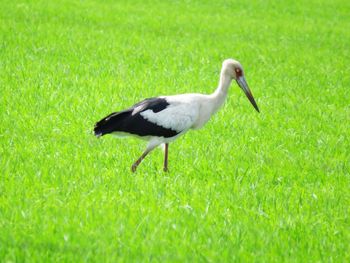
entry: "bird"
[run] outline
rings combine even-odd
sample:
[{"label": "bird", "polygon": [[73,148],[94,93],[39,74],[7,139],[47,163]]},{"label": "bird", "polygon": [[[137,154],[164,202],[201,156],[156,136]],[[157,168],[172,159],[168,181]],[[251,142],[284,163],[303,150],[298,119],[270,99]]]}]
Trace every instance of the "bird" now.
[{"label": "bird", "polygon": [[232,58],[223,60],[218,87],[211,94],[189,93],[166,96],[162,96],[147,98],[124,110],[112,113],[97,122],[94,127],[94,133],[97,138],[107,134],[113,134],[121,136],[129,135],[137,137],[148,141],[147,147],[140,157],[132,164],[131,171],[135,172],[137,168],[144,158],[153,150],[160,145],[164,145],[164,157],[163,170],[168,172],[168,158],[169,144],[190,130],[194,130],[202,128],[224,103],[231,83],[234,79],[243,91],[257,112],[260,112],[252,93],[247,83],[241,63]]}]

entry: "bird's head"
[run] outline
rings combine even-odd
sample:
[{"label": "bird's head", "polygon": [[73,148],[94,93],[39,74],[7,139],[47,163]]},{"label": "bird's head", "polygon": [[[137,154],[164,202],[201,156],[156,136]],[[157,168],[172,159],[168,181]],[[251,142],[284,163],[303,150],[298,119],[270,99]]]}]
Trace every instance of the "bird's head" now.
[{"label": "bird's head", "polygon": [[222,74],[232,79],[236,80],[236,81],[239,86],[244,92],[254,107],[258,112],[260,112],[258,107],[253,96],[245,79],[245,77],[243,69],[240,63],[237,61],[233,59],[227,59],[223,62],[222,69]]}]

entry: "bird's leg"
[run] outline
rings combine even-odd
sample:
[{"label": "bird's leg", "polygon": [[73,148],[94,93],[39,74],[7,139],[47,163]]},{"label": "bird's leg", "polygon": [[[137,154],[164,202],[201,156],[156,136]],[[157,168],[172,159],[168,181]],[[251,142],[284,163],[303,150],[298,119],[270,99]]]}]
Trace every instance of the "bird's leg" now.
[{"label": "bird's leg", "polygon": [[149,144],[145,151],[144,152],[138,160],[133,164],[131,168],[132,172],[135,172],[138,166],[142,161],[148,154],[149,153],[157,146],[160,144]]},{"label": "bird's leg", "polygon": [[135,160],[135,162],[132,166],[131,168],[132,172],[135,172],[138,166],[147,155],[151,150],[149,150],[147,149],[141,156],[136,162]]},{"label": "bird's leg", "polygon": [[165,145],[165,151],[164,160],[164,164],[163,171],[166,172],[168,171],[168,148],[169,144],[167,142]]}]

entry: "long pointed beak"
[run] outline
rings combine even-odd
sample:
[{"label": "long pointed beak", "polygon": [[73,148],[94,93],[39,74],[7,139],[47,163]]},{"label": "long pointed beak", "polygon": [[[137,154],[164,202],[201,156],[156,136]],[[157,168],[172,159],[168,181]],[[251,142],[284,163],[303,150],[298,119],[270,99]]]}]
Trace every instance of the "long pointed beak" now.
[{"label": "long pointed beak", "polygon": [[240,76],[237,80],[236,79],[237,83],[244,92],[249,100],[256,110],[258,112],[260,112],[258,107],[252,94],[244,77],[245,76]]}]

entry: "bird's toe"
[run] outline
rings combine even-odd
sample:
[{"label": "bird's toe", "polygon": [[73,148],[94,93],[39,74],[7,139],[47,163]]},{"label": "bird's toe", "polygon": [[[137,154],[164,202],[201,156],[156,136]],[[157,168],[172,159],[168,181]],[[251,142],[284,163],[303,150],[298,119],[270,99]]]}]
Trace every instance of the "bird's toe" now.
[{"label": "bird's toe", "polygon": [[134,163],[131,167],[131,171],[134,173],[136,171],[137,167],[136,163],[135,165]]}]

